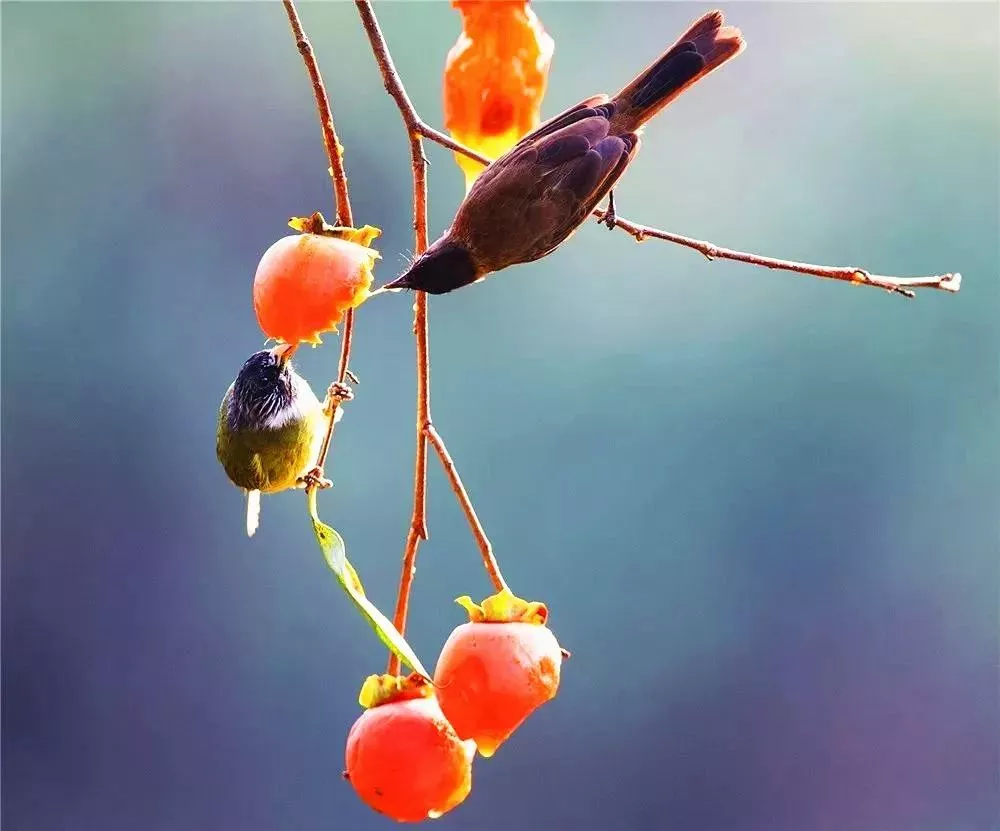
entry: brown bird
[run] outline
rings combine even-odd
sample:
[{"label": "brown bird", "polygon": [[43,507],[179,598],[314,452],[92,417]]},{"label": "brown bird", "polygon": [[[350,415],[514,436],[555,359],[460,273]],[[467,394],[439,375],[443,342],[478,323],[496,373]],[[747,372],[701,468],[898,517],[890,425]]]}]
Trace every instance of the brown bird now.
[{"label": "brown bird", "polygon": [[610,195],[608,225],[613,228],[613,187],[639,150],[641,127],[686,89],[741,52],[745,45],[739,29],[724,25],[723,13],[714,10],[695,22],[673,46],[611,99],[605,94],[593,96],[541,125],[488,167],[477,180],[459,208],[450,228],[413,262],[406,272],[383,288],[387,289],[409,288],[440,295],[475,282],[508,266],[537,260],[552,252],[576,231],[605,196]]}]

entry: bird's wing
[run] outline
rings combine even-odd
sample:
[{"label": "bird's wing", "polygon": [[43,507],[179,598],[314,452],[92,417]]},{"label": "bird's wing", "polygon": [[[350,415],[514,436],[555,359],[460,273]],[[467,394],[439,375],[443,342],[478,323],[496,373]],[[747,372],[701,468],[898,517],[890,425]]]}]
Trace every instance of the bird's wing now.
[{"label": "bird's wing", "polygon": [[227,428],[227,421],[233,393],[234,384],[231,384],[227,390],[220,404],[217,425],[217,446],[222,440]]},{"label": "bird's wing", "polygon": [[543,257],[559,245],[581,224],[620,177],[639,145],[636,134],[608,135],[613,106],[606,103],[595,107],[583,107],[567,113],[552,123],[549,129],[522,147],[485,186],[485,195],[496,204],[501,213],[520,212],[522,227],[519,233],[527,244],[532,230],[536,233],[523,252],[531,260]]},{"label": "bird's wing", "polygon": [[586,99],[541,124],[531,133],[524,137],[520,143],[532,142],[559,129],[577,119],[582,111],[594,109],[609,102],[609,96],[605,94],[597,94]]},{"label": "bird's wing", "polygon": [[503,166],[496,163],[518,155],[527,148],[534,146],[538,141],[568,125],[594,114],[594,108],[607,103],[609,99],[607,95],[600,93],[585,100],[543,123],[533,131],[525,136],[506,153],[487,167],[474,183],[473,190],[486,184]]},{"label": "bird's wing", "polygon": [[[609,135],[615,105],[604,96],[593,97],[540,126],[481,174],[457,212],[450,233],[492,271],[541,258],[563,243],[581,224],[620,177],[639,145],[636,134]],[[511,246],[512,235],[516,236],[517,246]]]}]

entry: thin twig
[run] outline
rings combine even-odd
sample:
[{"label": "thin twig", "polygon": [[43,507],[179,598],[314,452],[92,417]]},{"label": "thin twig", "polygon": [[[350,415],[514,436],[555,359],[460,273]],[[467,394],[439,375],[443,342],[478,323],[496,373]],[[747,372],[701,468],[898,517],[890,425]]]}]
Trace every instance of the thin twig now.
[{"label": "thin twig", "polygon": [[330,167],[330,174],[333,180],[334,194],[337,210],[337,226],[354,227],[350,201],[347,177],[343,162],[343,148],[339,141],[335,128],[328,96],[325,87],[311,43],[305,34],[293,0],[283,0],[283,4],[291,26],[293,35],[311,81]]},{"label": "thin twig", "polygon": [[[405,634],[409,600],[415,569],[417,551],[420,541],[428,538],[426,518],[427,434],[431,426],[429,375],[428,312],[427,295],[416,291],[413,328],[416,344],[417,391],[416,396],[416,442],[412,515],[406,541],[393,623],[400,634]],[[395,100],[407,130],[409,140],[413,186],[415,254],[420,255],[428,246],[426,164],[417,115],[399,78],[370,2],[356,0],[356,4],[387,91]],[[391,651],[386,672],[392,676],[400,672],[400,660]]]},{"label": "thin twig", "polygon": [[[354,227],[347,176],[343,161],[343,148],[339,141],[334,124],[330,103],[313,48],[305,33],[293,0],[282,0],[300,54],[311,82],[323,135],[324,143],[329,163],[329,172],[332,178],[337,221],[337,226]],[[318,486],[327,457],[337,421],[336,416],[338,408],[347,397],[328,394],[327,403],[329,418],[315,466],[315,475],[309,477],[306,489],[307,494]],[[353,338],[354,310],[350,308],[343,318],[340,355],[338,362],[337,385],[343,385],[349,372],[349,362]]]},{"label": "thin twig", "polygon": [[494,586],[498,592],[508,589],[492,550],[492,546],[479,520],[470,498],[462,482],[456,466],[441,436],[433,425],[429,425],[426,432],[427,438],[439,458],[453,490],[462,508],[481,553],[485,567]]},{"label": "thin twig", "polygon": [[[924,277],[908,278],[872,274],[858,267],[830,267],[780,259],[724,248],[709,242],[687,237],[629,221],[620,217],[615,217],[614,226],[631,235],[638,243],[652,237],[690,248],[701,253],[709,260],[722,259],[742,262],[769,269],[780,270],[875,287],[910,298],[915,298],[915,288],[931,288],[957,293],[960,287],[961,275],[956,273]],[[593,212],[600,222],[605,219],[606,212],[599,209]]]},{"label": "thin twig", "polygon": [[485,165],[491,164],[493,160],[456,141],[445,134],[426,124],[418,118],[416,122],[416,127],[419,133],[428,139],[444,147],[464,155]]}]

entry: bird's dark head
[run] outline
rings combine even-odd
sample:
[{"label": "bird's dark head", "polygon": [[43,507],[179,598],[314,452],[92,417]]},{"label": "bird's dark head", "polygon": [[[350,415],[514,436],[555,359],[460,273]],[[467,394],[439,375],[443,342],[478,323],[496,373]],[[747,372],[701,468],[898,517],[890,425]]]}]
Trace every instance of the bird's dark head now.
[{"label": "bird's dark head", "polygon": [[256,352],[245,361],[234,383],[229,413],[229,422],[232,429],[263,427],[279,412],[292,404],[295,391],[294,374],[290,359],[298,345],[282,344],[273,348]]},{"label": "bird's dark head", "polygon": [[433,294],[443,294],[473,283],[484,275],[477,266],[470,252],[458,243],[451,241],[446,234],[421,254],[401,276],[384,286],[385,289],[400,289],[404,288],[418,290]]}]

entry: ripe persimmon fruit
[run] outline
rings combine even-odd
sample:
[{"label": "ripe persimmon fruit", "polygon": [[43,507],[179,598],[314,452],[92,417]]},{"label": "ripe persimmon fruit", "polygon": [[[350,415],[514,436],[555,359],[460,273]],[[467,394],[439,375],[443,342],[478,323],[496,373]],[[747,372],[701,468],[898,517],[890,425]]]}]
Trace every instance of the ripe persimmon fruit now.
[{"label": "ripe persimmon fruit", "polygon": [[[451,0],[462,15],[463,31],[448,54],[443,79],[444,126],[456,140],[492,159],[498,158],[539,124],[542,103],[555,44],[526,0]],[[467,192],[484,168],[482,164],[457,153],[456,160],[466,176]]]},{"label": "ripe persimmon fruit", "polygon": [[470,621],[457,627],[447,639],[437,662],[434,683],[442,710],[460,738],[474,740],[481,755],[488,757],[540,706],[554,697],[558,690],[563,653],[554,635],[546,625],[547,610],[544,604],[525,602],[505,590],[477,605],[466,596],[457,600],[469,613]]},{"label": "ripe persimmon fruit", "polygon": [[405,678],[390,676],[372,676],[365,682],[360,699],[366,710],[353,725],[347,738],[344,775],[361,799],[374,810],[400,822],[416,822],[441,816],[461,803],[471,791],[471,767],[475,752],[474,742],[461,740],[445,717],[429,682],[415,674]]},{"label": "ripe persimmon fruit", "polygon": [[359,305],[367,298],[373,278],[372,268],[379,253],[367,246],[378,230],[335,229],[324,226],[336,235],[321,233],[301,233],[283,237],[269,247],[259,262],[253,283],[253,303],[258,322],[265,335],[282,342],[319,344],[322,332],[334,331],[346,311]]}]

